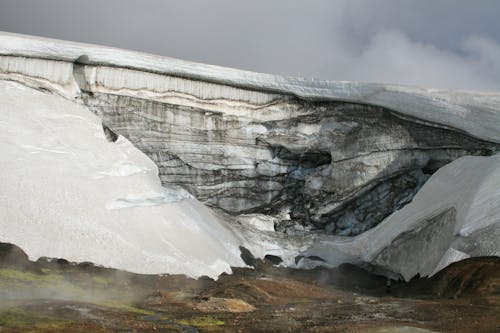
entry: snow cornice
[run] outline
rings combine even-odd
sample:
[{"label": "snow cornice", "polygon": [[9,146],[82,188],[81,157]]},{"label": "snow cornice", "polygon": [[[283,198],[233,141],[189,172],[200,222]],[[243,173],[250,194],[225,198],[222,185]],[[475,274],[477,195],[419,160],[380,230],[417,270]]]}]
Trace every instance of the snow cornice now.
[{"label": "snow cornice", "polygon": [[0,56],[15,56],[72,62],[79,61],[89,65],[100,65],[127,68],[170,76],[180,77],[261,91],[291,95],[310,100],[355,102],[388,108],[404,116],[452,128],[478,138],[494,142],[500,143],[500,92],[457,91],[419,88],[410,86],[340,81],[330,81],[271,75],[191,62],[133,51],[93,45],[10,33],[0,31]]}]

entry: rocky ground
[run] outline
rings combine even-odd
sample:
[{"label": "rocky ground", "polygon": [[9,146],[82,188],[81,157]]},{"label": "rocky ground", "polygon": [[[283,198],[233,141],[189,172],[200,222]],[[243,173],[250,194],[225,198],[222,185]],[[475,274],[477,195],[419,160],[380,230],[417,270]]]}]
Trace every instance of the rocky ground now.
[{"label": "rocky ground", "polygon": [[42,259],[31,263],[20,249],[8,244],[0,244],[0,332],[217,332],[417,332],[500,332],[500,258],[493,257],[469,259],[452,265],[430,279],[414,279],[408,283],[393,282],[388,290],[385,278],[373,275],[351,265],[344,265],[336,269],[297,270],[275,267],[270,260],[254,262],[255,268],[235,269],[233,275],[223,275],[216,281],[205,277],[196,280],[174,275],[139,275],[94,266],[90,263],[74,264],[61,260]]}]

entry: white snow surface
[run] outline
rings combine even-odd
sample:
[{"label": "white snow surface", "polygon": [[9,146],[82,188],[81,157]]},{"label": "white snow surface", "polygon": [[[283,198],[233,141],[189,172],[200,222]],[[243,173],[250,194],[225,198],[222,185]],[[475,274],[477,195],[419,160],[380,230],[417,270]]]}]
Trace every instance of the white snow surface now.
[{"label": "white snow surface", "polygon": [[[238,94],[251,95],[252,100],[263,102],[267,100],[273,100],[272,96],[268,98],[262,92],[299,96],[306,99],[325,100],[336,100],[381,106],[395,111],[404,116],[452,127],[479,138],[500,143],[500,132],[497,127],[500,122],[500,113],[498,109],[500,102],[500,92],[451,91],[392,85],[338,81],[327,81],[270,75],[185,61],[143,53],[100,46],[9,33],[0,31],[0,56],[11,57],[23,57],[37,59],[48,59],[61,62],[60,64],[46,63],[42,66],[31,64],[31,73],[39,72],[42,76],[54,66],[58,67],[59,84],[65,85],[70,83],[64,82],[71,71],[73,61],[80,60],[86,64],[131,69],[149,73],[153,73],[225,85],[226,88],[212,87],[221,93],[220,98],[229,98],[228,94]],[[135,75],[135,80],[129,72],[127,79],[132,90],[147,83],[141,82],[142,74]],[[237,87],[255,91],[238,91]],[[8,72],[16,70],[10,64]],[[109,74],[107,80],[116,81]]]},{"label": "white snow surface", "polygon": [[154,163],[122,136],[115,142],[108,142],[104,136],[100,119],[83,106],[55,95],[41,92],[13,82],[0,81],[0,197],[0,242],[8,242],[20,246],[32,260],[45,256],[78,262],[89,261],[99,265],[140,273],[179,273],[194,277],[205,275],[216,277],[223,272],[230,272],[230,266],[243,266],[238,247],[242,242],[236,234],[207,208],[186,193],[176,189],[166,189],[161,186]]}]

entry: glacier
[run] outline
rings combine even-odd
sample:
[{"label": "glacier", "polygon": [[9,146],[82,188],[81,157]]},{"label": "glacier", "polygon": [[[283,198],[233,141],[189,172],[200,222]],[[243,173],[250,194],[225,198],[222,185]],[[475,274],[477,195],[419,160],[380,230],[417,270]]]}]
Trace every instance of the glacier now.
[{"label": "glacier", "polygon": [[141,273],[177,273],[215,277],[235,266],[244,266],[238,247],[243,246],[262,259],[266,254],[279,255],[287,266],[308,267],[353,262],[387,275],[396,274],[410,280],[415,274],[431,275],[451,262],[472,256],[499,255],[500,229],[500,92],[448,91],[402,86],[281,77],[195,63],[119,49],[0,32],[0,106],[2,185],[0,192],[0,242],[12,242],[25,250],[32,259],[44,256],[94,263]]}]

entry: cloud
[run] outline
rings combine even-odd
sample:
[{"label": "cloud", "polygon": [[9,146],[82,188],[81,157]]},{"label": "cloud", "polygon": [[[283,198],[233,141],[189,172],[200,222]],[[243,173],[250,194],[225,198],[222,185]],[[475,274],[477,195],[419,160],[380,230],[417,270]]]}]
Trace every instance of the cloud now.
[{"label": "cloud", "polygon": [[144,51],[189,60],[276,74],[311,77],[334,80],[350,80],[415,85],[439,88],[487,90],[500,90],[500,21],[497,16],[500,11],[500,1],[436,0],[307,0],[254,0],[250,2],[229,0],[185,0],[181,1],[151,0],[121,0],[119,6],[116,2],[96,0],[79,1],[57,0],[18,0],[2,2],[0,14],[0,30],[94,43]]},{"label": "cloud", "polygon": [[396,83],[440,88],[463,89],[496,90],[500,89],[500,45],[493,40],[478,36],[469,36],[464,38],[461,43],[461,52],[456,52],[440,48],[433,45],[412,40],[406,35],[400,31],[383,31],[375,35],[366,46],[359,51],[355,52],[351,49],[343,50],[343,54],[347,54],[347,59],[341,59],[343,66],[332,69],[331,74],[333,76],[359,81]]},{"label": "cloud", "polygon": [[476,61],[482,64],[481,68],[485,71],[481,73],[486,76],[490,75],[496,78],[497,84],[500,78],[500,44],[491,39],[480,36],[470,36],[464,40],[462,45],[464,50],[469,53],[472,58]]}]

